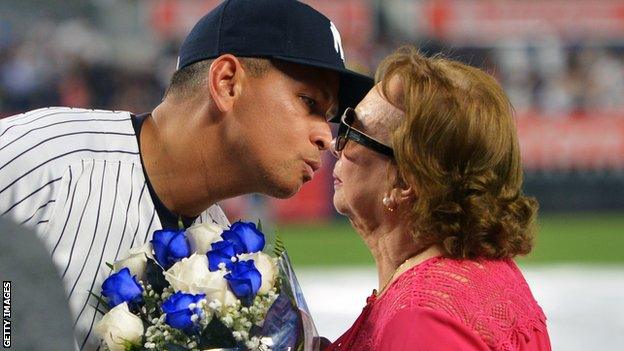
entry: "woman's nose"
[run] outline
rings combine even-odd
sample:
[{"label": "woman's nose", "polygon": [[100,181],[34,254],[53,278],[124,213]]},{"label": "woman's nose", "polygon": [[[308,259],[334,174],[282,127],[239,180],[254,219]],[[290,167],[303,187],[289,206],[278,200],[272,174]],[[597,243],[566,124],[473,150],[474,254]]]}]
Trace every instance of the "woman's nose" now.
[{"label": "woman's nose", "polygon": [[333,138],[330,143],[330,145],[329,149],[333,156],[337,158],[338,160],[340,157],[340,152],[336,149],[336,145],[337,139],[335,138]]}]

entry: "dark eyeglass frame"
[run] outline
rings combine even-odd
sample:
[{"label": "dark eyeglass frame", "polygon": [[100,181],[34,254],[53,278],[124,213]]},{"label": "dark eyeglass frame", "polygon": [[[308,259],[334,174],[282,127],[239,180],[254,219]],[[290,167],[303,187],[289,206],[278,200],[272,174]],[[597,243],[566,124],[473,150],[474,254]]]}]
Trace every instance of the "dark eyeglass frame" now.
[{"label": "dark eyeglass frame", "polygon": [[351,140],[370,149],[371,150],[391,158],[394,158],[394,152],[392,148],[380,142],[361,131],[360,131],[350,125],[356,120],[357,114],[353,108],[349,107],[344,112],[341,118],[337,136],[333,144],[332,152],[335,157],[339,158],[342,151],[346,145],[348,140]]}]

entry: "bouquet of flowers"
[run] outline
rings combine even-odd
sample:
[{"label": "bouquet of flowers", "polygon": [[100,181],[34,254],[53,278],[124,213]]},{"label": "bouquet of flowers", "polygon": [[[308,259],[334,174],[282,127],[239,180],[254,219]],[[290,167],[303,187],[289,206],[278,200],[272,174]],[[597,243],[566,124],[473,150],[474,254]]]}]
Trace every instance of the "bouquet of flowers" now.
[{"label": "bouquet of flowers", "polygon": [[142,247],[129,250],[127,257],[109,265],[114,272],[103,282],[101,295],[92,294],[111,310],[106,311],[98,310],[104,315],[94,328],[103,341],[103,350],[146,350],[194,350],[201,351],[215,349],[248,350],[319,350],[319,339],[287,255],[278,237],[268,243],[261,229],[252,223],[237,222],[225,229],[213,223],[196,225],[186,230],[159,230],[153,233],[153,239]]}]

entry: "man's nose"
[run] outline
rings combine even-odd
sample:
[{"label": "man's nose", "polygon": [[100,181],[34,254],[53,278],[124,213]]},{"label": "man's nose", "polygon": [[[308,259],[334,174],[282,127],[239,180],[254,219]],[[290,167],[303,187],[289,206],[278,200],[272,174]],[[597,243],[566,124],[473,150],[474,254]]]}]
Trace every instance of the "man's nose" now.
[{"label": "man's nose", "polygon": [[330,145],[332,138],[331,130],[328,122],[323,121],[316,125],[312,131],[310,136],[310,140],[313,144],[317,145],[318,149],[323,151],[328,149]]}]

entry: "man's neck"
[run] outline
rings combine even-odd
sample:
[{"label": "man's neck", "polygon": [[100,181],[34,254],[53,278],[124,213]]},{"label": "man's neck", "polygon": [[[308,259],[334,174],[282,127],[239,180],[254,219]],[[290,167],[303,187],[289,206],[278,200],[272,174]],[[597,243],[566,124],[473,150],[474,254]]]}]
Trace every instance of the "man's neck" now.
[{"label": "man's neck", "polygon": [[145,169],[154,190],[160,200],[170,211],[183,216],[196,216],[218,201],[252,191],[242,177],[243,172],[235,168],[240,166],[228,158],[225,143],[221,142],[223,138],[218,127],[202,123],[196,112],[186,110],[163,102],[144,121],[140,136],[141,152]]}]

